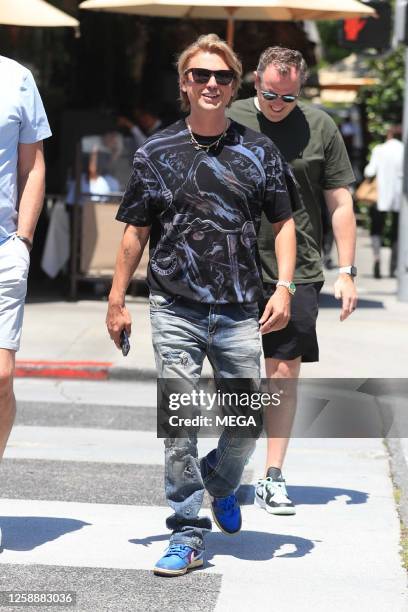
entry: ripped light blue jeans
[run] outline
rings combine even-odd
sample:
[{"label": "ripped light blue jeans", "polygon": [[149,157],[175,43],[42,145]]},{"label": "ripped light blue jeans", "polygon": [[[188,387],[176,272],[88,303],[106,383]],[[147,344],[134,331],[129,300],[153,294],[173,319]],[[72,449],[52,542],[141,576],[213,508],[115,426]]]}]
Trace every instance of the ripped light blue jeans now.
[{"label": "ripped light blue jeans", "polygon": [[[150,310],[153,345],[159,378],[180,378],[190,381],[200,378],[204,357],[208,357],[216,378],[246,378],[259,379],[260,373],[261,343],[258,328],[258,308],[256,303],[236,304],[203,304],[172,296],[150,295]],[[165,440],[165,498],[175,513],[166,520],[167,527],[172,530],[171,543],[185,544],[200,550],[204,549],[203,534],[212,527],[210,519],[198,516],[202,504],[205,488],[212,497],[225,497],[231,494],[238,488],[246,462],[254,450],[256,442],[253,438],[234,437],[224,429],[217,447],[199,462],[196,435],[185,438],[170,438]]]}]

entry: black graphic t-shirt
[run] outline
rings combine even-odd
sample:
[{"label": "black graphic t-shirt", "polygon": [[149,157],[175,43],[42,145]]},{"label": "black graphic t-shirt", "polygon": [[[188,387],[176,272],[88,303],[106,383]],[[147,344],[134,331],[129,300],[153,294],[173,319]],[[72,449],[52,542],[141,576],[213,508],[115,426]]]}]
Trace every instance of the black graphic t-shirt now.
[{"label": "black graphic t-shirt", "polygon": [[299,202],[291,171],[272,142],[261,134],[232,122],[221,144],[208,152],[197,149],[192,145],[186,123],[181,120],[148,139],[136,153],[131,177],[117,215],[118,220],[137,226],[151,226],[148,283],[152,292],[185,297],[191,300],[207,303],[241,303],[257,301],[262,295],[262,283],[256,237],[259,230],[262,210],[272,224],[292,217],[292,207],[299,207]]}]

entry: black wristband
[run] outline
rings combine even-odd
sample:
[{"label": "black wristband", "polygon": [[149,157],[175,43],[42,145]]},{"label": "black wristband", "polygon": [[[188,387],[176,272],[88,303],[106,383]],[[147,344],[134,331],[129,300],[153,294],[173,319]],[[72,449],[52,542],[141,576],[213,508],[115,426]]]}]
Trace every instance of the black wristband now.
[{"label": "black wristband", "polygon": [[16,237],[24,243],[25,243],[28,248],[29,251],[31,251],[33,246],[32,242],[26,237],[16,234]]}]

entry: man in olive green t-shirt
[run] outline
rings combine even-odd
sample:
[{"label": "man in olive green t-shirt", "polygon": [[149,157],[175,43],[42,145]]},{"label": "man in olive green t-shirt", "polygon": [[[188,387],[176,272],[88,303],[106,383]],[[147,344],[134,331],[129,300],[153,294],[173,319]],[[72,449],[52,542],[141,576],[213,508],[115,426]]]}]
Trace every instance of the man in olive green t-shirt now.
[{"label": "man in olive green t-shirt", "polygon": [[[321,256],[322,230],[322,206],[327,206],[331,219],[338,253],[339,275],[334,287],[335,297],[342,300],[340,320],[346,319],[356,307],[357,296],[353,278],[357,272],[354,266],[356,229],[352,198],[348,186],[355,180],[342,138],[333,120],[323,111],[311,105],[298,101],[301,89],[307,78],[307,66],[301,54],[297,51],[280,47],[270,47],[261,55],[255,77],[256,97],[235,102],[229,111],[229,116],[245,126],[259,131],[271,138],[293,170],[304,207],[294,212],[297,242],[297,263],[294,279],[280,279],[277,274],[273,235],[267,220],[263,218],[258,240],[266,291],[269,295],[275,292],[278,280],[292,294],[291,319],[286,328],[263,336],[263,346],[267,376],[271,378],[298,378],[301,362],[318,361],[318,347],[316,333],[316,322],[318,311],[318,296],[324,280]],[[295,508],[287,493],[281,470],[289,441],[289,434],[296,407],[296,390],[292,384],[292,401],[285,405],[286,414],[268,413],[266,421],[268,440],[268,448],[265,478],[260,479],[256,487],[256,502],[272,514],[295,514]],[[297,286],[294,294],[292,280]]]}]

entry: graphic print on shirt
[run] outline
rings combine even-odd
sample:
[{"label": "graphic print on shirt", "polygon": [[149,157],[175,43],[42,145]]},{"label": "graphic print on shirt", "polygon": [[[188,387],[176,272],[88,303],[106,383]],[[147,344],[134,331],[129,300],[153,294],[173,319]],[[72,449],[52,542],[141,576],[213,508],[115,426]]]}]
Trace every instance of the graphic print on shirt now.
[{"label": "graphic print on shirt", "polygon": [[133,173],[119,211],[117,218],[134,224],[152,225],[150,251],[149,284],[154,290],[179,295],[205,303],[254,302],[261,296],[261,284],[256,240],[262,209],[273,222],[292,216],[286,180],[290,176],[280,156],[263,136],[232,123],[227,133],[221,150],[211,153],[196,150],[189,141],[188,132],[184,122],[180,121],[152,137],[136,154]]}]

